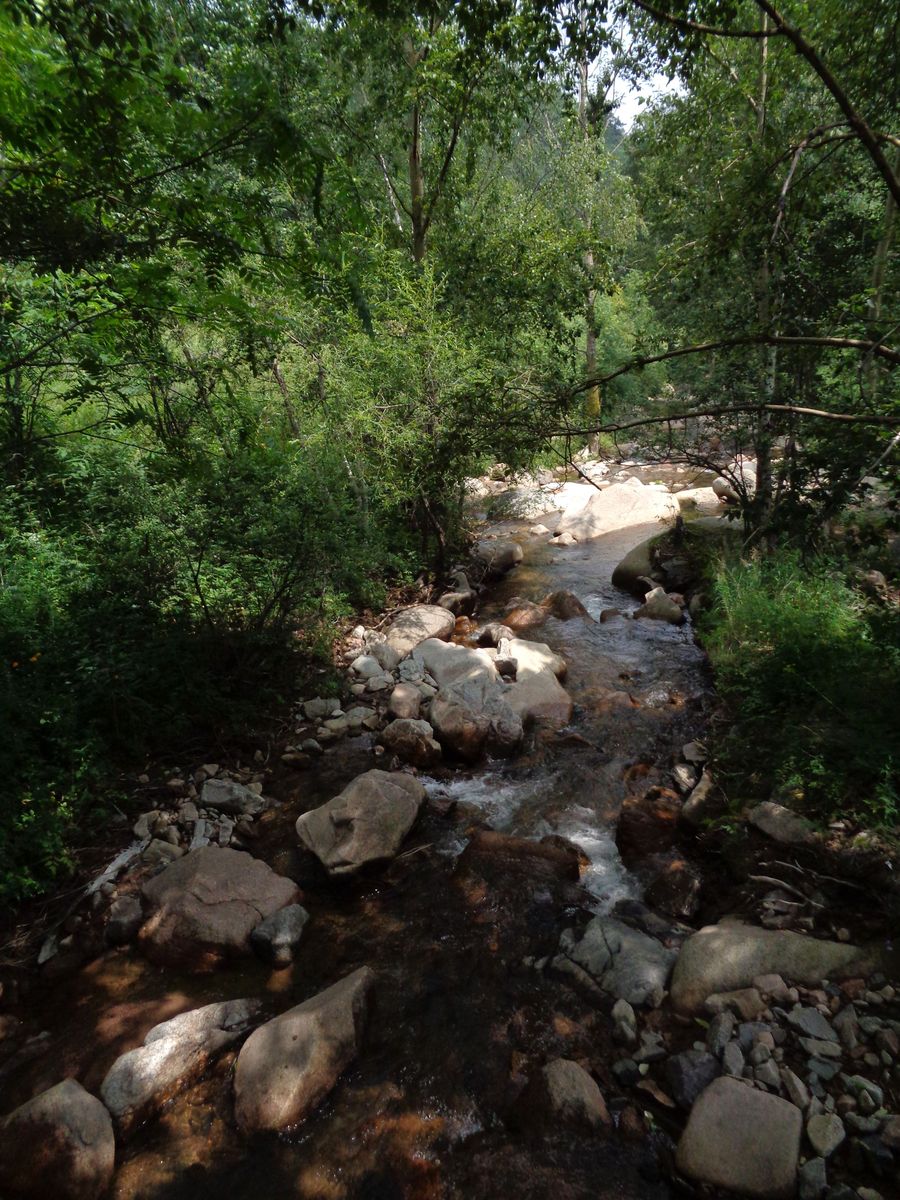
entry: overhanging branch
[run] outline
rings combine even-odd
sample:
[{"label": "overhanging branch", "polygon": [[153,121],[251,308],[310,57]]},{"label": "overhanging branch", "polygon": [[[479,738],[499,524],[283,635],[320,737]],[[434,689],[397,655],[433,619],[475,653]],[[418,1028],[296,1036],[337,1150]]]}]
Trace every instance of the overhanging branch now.
[{"label": "overhanging branch", "polygon": [[767,403],[749,403],[744,405],[711,407],[705,409],[663,414],[616,424],[609,424],[591,428],[566,428],[554,431],[550,436],[587,436],[606,433],[615,433],[646,426],[684,421],[696,418],[768,411],[826,419],[843,423],[882,426],[891,428],[900,426],[900,416],[837,413],[808,407]]}]

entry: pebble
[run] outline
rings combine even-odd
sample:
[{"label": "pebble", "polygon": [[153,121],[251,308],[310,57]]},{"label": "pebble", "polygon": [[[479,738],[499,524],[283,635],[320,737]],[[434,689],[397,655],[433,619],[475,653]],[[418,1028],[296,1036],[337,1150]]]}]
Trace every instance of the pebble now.
[{"label": "pebble", "polygon": [[767,1088],[771,1088],[778,1092],[780,1085],[780,1074],[777,1066],[773,1061],[769,1060],[754,1068],[754,1076],[757,1081],[766,1085]]},{"label": "pebble", "polygon": [[784,1067],[780,1071],[781,1081],[790,1100],[798,1107],[805,1110],[809,1104],[810,1100],[809,1092],[806,1086],[798,1076],[788,1068]]},{"label": "pebble", "polygon": [[637,1022],[635,1012],[631,1004],[623,998],[619,998],[614,1005],[611,1013],[614,1024],[613,1038],[627,1045],[634,1045],[637,1041]]},{"label": "pebble", "polygon": [[710,1023],[707,1032],[706,1047],[710,1053],[720,1058],[734,1031],[735,1021],[734,1014],[726,1010],[715,1016]]},{"label": "pebble", "polygon": [[809,1121],[806,1128],[807,1137],[818,1155],[824,1159],[829,1157],[845,1141],[846,1133],[842,1119],[836,1115],[824,1113],[813,1117]]},{"label": "pebble", "polygon": [[726,1046],[723,1052],[722,1058],[723,1070],[724,1074],[738,1078],[742,1075],[744,1067],[744,1056],[738,1041],[731,1041]]},{"label": "pebble", "polygon": [[802,1047],[808,1054],[814,1057],[821,1057],[839,1059],[842,1057],[842,1051],[840,1046],[835,1042],[805,1037],[801,1037],[799,1040]]},{"label": "pebble", "polygon": [[820,1080],[829,1081],[840,1071],[840,1064],[836,1062],[814,1057],[809,1059],[807,1065],[812,1075],[817,1076]]},{"label": "pebble", "polygon": [[797,1005],[787,1015],[787,1020],[789,1024],[808,1037],[825,1040],[836,1041],[837,1035],[824,1015],[818,1009]]},{"label": "pebble", "polygon": [[619,1085],[625,1087],[630,1087],[636,1085],[641,1078],[641,1073],[638,1065],[633,1059],[628,1058],[619,1060],[613,1064],[612,1071],[615,1078]]}]

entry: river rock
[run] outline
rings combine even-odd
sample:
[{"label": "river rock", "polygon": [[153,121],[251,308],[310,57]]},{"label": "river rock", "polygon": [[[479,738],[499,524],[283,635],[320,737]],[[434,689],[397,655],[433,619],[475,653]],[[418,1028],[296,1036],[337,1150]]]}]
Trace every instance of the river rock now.
[{"label": "river rock", "polygon": [[764,1200],[790,1200],[795,1194],[802,1124],[802,1117],[798,1109],[784,1100],[755,1089],[733,1078],[721,1077],[712,1082],[697,1099],[677,1148],[676,1163],[679,1171],[697,1181]]},{"label": "river rock", "polygon": [[368,654],[375,660],[382,671],[389,674],[396,670],[403,656],[387,640],[382,641],[370,641],[367,646]]},{"label": "river rock", "polygon": [[766,930],[749,926],[728,924],[706,927],[688,939],[683,946],[673,975],[671,991],[674,1006],[683,1013],[700,1012],[707,996],[749,986],[757,975],[776,974],[808,986],[816,986],[824,980],[867,974],[867,957],[857,946],[820,940],[790,931]]},{"label": "river rock", "polygon": [[101,1095],[121,1134],[126,1135],[140,1123],[154,1114],[168,1100],[200,1077],[214,1059],[235,1042],[252,1026],[261,1009],[261,1002],[255,998],[215,1003],[183,1014],[152,1028],[145,1037],[143,1045],[120,1056],[107,1074],[101,1086]]},{"label": "river rock", "polygon": [[410,682],[400,682],[393,688],[388,704],[389,712],[394,718],[416,720],[419,716],[422,699],[421,693],[416,685]]},{"label": "river rock", "polygon": [[407,774],[370,770],[354,780],[337,796],[327,803],[300,816],[296,823],[296,831],[302,843],[316,855],[331,875],[352,874],[368,864],[393,858],[414,823],[425,800],[425,789],[418,780]]},{"label": "river rock", "polygon": [[434,730],[427,721],[400,718],[391,722],[381,731],[380,739],[388,752],[396,755],[403,761],[421,768],[427,768],[435,764],[441,757],[441,747],[434,737]]},{"label": "river rock", "polygon": [[200,797],[200,806],[236,816],[256,816],[266,808],[267,802],[259,795],[235,781],[227,779],[212,778],[206,780],[202,787]]},{"label": "river rock", "polygon": [[258,956],[264,961],[275,967],[286,967],[293,961],[304,930],[310,915],[300,904],[292,904],[269,916],[254,929],[251,935],[251,943]]},{"label": "river rock", "polygon": [[572,930],[565,931],[560,938],[560,954],[554,964],[565,971],[566,960],[580,968],[606,993],[616,999],[625,999],[633,1006],[657,1007],[661,1002],[678,952],[662,946],[658,941],[612,917],[597,916],[592,919],[580,934]]},{"label": "river rock", "polygon": [[548,646],[515,638],[501,644],[517,664],[516,680],[505,694],[505,698],[513,712],[518,715],[524,725],[534,721],[553,728],[562,728],[572,719],[573,703],[568,693],[557,680],[566,674],[566,661],[552,652]]},{"label": "river rock", "polygon": [[780,804],[768,801],[760,804],[751,809],[747,816],[748,822],[778,844],[788,845],[803,845],[815,841],[815,830],[811,823]]},{"label": "river rock", "polygon": [[666,1064],[666,1075],[669,1093],[680,1107],[690,1110],[700,1094],[722,1072],[717,1058],[705,1051],[692,1049],[684,1051],[669,1058]]},{"label": "river rock", "polygon": [[114,1170],[115,1142],[112,1121],[104,1105],[73,1079],[67,1079],[35,1097],[5,1117],[0,1125],[0,1187],[9,1192],[36,1200],[97,1200],[109,1189]]},{"label": "river rock", "polygon": [[517,1113],[524,1122],[553,1134],[561,1128],[570,1128],[592,1133],[612,1127],[612,1123],[604,1098],[597,1084],[588,1072],[575,1061],[559,1058],[549,1063],[531,1077],[517,1104]]},{"label": "river rock", "polygon": [[486,539],[478,543],[472,556],[484,567],[486,578],[498,578],[506,573],[523,560],[523,548],[515,541],[500,539]]},{"label": "river rock", "polygon": [[226,848],[206,846],[192,852],[171,865],[143,886],[142,897],[148,917],[140,931],[139,943],[149,958],[162,965],[179,965],[191,970],[208,970],[226,959],[251,953],[250,934],[260,921],[299,898],[296,886],[247,853]]},{"label": "river rock", "polygon": [[613,585],[643,599],[653,582],[661,585],[665,583],[665,577],[660,567],[656,565],[653,554],[653,549],[658,540],[658,534],[636,545],[621,561],[614,570],[612,576]]},{"label": "river rock", "polygon": [[523,739],[522,720],[508,702],[509,687],[501,679],[487,650],[444,644],[431,638],[416,648],[415,656],[437,683],[439,689],[431,704],[429,715],[437,740],[446,748],[468,761],[475,761],[486,749],[502,755],[512,753]]},{"label": "river rock", "polygon": [[602,491],[597,491],[578,512],[565,515],[558,521],[554,530],[557,535],[568,533],[581,542],[632,526],[637,526],[673,519],[679,514],[678,504],[672,496],[655,488],[644,486],[639,480],[632,478],[626,482],[616,483]]},{"label": "river rock", "polygon": [[680,810],[680,820],[694,828],[699,828],[705,821],[714,816],[722,809],[723,798],[709,771],[704,768],[699,782],[684,802]]},{"label": "river rock", "polygon": [[246,1134],[263,1130],[280,1130],[298,1124],[321,1102],[360,1051],[375,975],[368,967],[362,967],[332,986],[258,1028],[242,1046],[235,1068],[235,1115],[239,1126]]},{"label": "river rock", "polygon": [[663,621],[673,624],[681,624],[684,620],[684,613],[680,605],[670,598],[662,587],[657,587],[648,592],[643,603],[634,613],[635,619],[643,618]]},{"label": "river rock", "polygon": [[455,618],[453,613],[436,605],[421,605],[404,610],[393,621],[386,635],[386,643],[403,659],[422,642],[428,639],[447,640],[455,629]]},{"label": "river rock", "polygon": [[823,1113],[810,1118],[806,1128],[807,1138],[818,1156],[826,1160],[845,1140],[846,1132],[840,1117],[835,1114]]}]

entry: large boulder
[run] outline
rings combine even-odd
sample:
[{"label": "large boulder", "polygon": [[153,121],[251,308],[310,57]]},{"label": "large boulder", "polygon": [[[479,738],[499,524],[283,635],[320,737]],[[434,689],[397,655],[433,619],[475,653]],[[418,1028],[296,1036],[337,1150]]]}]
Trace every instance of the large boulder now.
[{"label": "large boulder", "polygon": [[566,661],[551,651],[546,645],[515,638],[501,642],[500,653],[516,661],[516,678],[506,694],[507,702],[523,723],[536,722],[555,728],[562,728],[570,722],[573,709],[571,697],[558,681],[566,672]]},{"label": "large boulder", "polygon": [[762,1200],[788,1200],[795,1195],[803,1119],[801,1111],[788,1101],[755,1089],[740,1080],[722,1076],[712,1082],[697,1099],[677,1149],[676,1164],[680,1172],[697,1181]]},{"label": "large boulder", "polygon": [[472,556],[483,566],[486,578],[499,578],[523,560],[523,551],[521,546],[516,542],[510,540],[494,539],[487,539],[478,543]]},{"label": "large boulder", "polygon": [[559,946],[560,953],[554,960],[554,967],[578,979],[580,969],[602,991],[616,1000],[623,999],[633,1006],[656,1007],[661,1003],[678,951],[668,949],[655,939],[615,918],[598,916],[593,918],[580,934],[568,929],[561,936]]},{"label": "large boulder", "polygon": [[582,542],[620,529],[674,519],[679,513],[678,504],[670,494],[644,485],[636,478],[623,483],[617,483],[602,491],[597,491],[580,511],[563,517],[553,531],[557,534],[569,533]]},{"label": "large boulder", "polygon": [[425,800],[425,789],[419,781],[408,774],[371,770],[353,780],[335,799],[298,817],[296,830],[301,842],[316,855],[331,875],[353,874],[368,864],[393,858],[414,823]]},{"label": "large boulder", "polygon": [[124,1054],[116,1060],[101,1085],[101,1095],[120,1132],[124,1135],[157,1112],[165,1102],[199,1078],[217,1056],[243,1036],[257,1018],[262,1004],[254,998],[215,1003],[188,1012],[156,1026],[146,1035],[143,1045]]},{"label": "large boulder", "polygon": [[257,1029],[242,1047],[235,1068],[235,1113],[238,1125],[245,1132],[285,1129],[302,1121],[333,1088],[341,1074],[359,1053],[375,976],[369,968],[362,967],[329,988]]},{"label": "large boulder", "polygon": [[441,757],[441,746],[435,739],[432,726],[426,721],[407,718],[398,718],[389,723],[383,730],[380,736],[385,749],[402,760],[421,768],[433,766]]},{"label": "large boulder", "polygon": [[451,611],[436,605],[421,605],[404,610],[395,618],[386,634],[386,644],[399,655],[401,659],[405,657],[426,639],[448,640],[455,627],[455,617]]},{"label": "large boulder", "polygon": [[644,603],[634,612],[634,619],[644,618],[663,621],[672,624],[680,624],[684,622],[684,613],[680,606],[670,598],[662,587],[657,587],[647,592]]},{"label": "large boulder", "polygon": [[5,1193],[41,1200],[97,1200],[109,1189],[114,1170],[115,1142],[112,1121],[104,1105],[73,1079],[66,1079],[13,1111],[0,1124],[0,1183]]},{"label": "large boulder", "polygon": [[825,979],[837,979],[866,974],[874,967],[873,957],[854,945],[815,939],[792,931],[769,930],[737,924],[707,926],[684,942],[673,975],[670,995],[674,1006],[683,1013],[700,1013],[707,996],[749,987],[757,976],[777,974],[790,981],[812,987],[818,986]]},{"label": "large boulder", "polygon": [[655,561],[653,550],[658,541],[659,534],[636,545],[618,564],[613,571],[612,580],[613,585],[643,599],[653,582],[660,585],[665,584],[665,576]]},{"label": "large boulder", "polygon": [[148,916],[139,934],[140,945],[149,958],[162,965],[177,965],[192,970],[210,970],[226,959],[251,954],[250,935],[259,922],[300,897],[295,885],[249,854],[231,849],[208,846],[198,849],[173,863],[143,886],[142,897]]},{"label": "large boulder", "polygon": [[443,746],[467,761],[476,761],[487,749],[499,754],[513,753],[523,737],[522,720],[509,703],[509,689],[497,673],[491,655],[486,651],[429,640],[417,646],[414,656],[437,682],[439,691],[432,701],[429,716],[437,739]]}]

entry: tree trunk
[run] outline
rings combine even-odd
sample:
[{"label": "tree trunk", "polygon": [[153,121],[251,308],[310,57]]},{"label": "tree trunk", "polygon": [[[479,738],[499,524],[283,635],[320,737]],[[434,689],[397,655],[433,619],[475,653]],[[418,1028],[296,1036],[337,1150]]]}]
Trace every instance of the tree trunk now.
[{"label": "tree trunk", "polygon": [[[896,219],[897,204],[893,194],[889,193],[886,199],[882,233],[877,246],[873,266],[871,285],[871,295],[868,302],[867,333],[870,341],[876,342],[882,335],[881,324],[883,308],[885,278],[891,250]],[[880,372],[874,355],[869,355],[865,365],[865,379],[870,399],[874,401],[877,395]],[[895,148],[891,157],[891,165],[895,172],[900,172],[900,148]]]},{"label": "tree trunk", "polygon": [[[585,305],[585,371],[587,380],[594,380],[597,374],[596,332],[596,291],[594,285],[594,256],[592,248],[585,250],[583,261],[587,282]],[[584,140],[588,143],[590,135],[587,107],[589,64],[585,47],[579,65],[579,122]],[[585,425],[589,430],[599,425],[602,413],[601,394],[599,384],[592,383],[586,390],[584,402]],[[588,448],[592,455],[599,451],[599,433],[589,433]],[[579,18],[583,35],[586,29],[586,10],[582,7]],[[589,215],[586,220],[587,234],[591,234],[591,220]]]},{"label": "tree trunk", "polygon": [[411,202],[412,240],[413,259],[417,263],[423,262],[426,252],[425,186],[421,157],[421,139],[422,135],[421,112],[419,106],[414,104],[411,115],[411,134],[409,152],[409,181]]},{"label": "tree trunk", "polygon": [[[764,528],[771,515],[773,505],[772,446],[772,417],[770,411],[763,411],[759,417],[756,434],[757,481],[753,512],[754,523],[757,528]],[[769,332],[773,314],[772,293],[772,270],[767,243],[757,275],[757,313],[760,329]],[[760,60],[759,91],[757,107],[757,136],[761,154],[765,144],[768,83],[768,37],[760,39]],[[762,351],[763,396],[766,404],[775,403],[777,373],[777,347],[767,345]],[[768,27],[768,18],[764,13],[762,27],[765,32]]]}]

